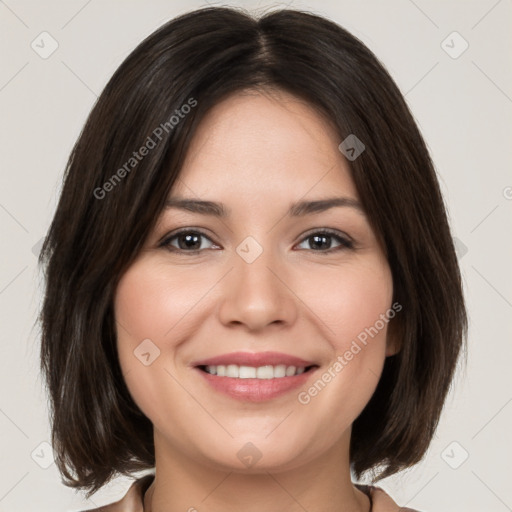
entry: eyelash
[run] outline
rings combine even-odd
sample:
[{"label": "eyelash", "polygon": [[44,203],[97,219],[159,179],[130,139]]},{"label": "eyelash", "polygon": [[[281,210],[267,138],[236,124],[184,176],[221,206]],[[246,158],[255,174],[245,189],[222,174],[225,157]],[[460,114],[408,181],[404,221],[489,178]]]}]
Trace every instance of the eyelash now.
[{"label": "eyelash", "polygon": [[[340,245],[336,247],[325,250],[319,250],[309,249],[309,250],[318,254],[330,254],[339,250],[354,249],[354,242],[347,237],[341,235],[338,231],[327,228],[322,228],[315,231],[311,232],[301,239],[300,244],[316,235],[327,235],[328,237],[336,239]],[[207,235],[200,230],[188,228],[184,228],[170,234],[163,239],[159,246],[165,248],[172,252],[187,255],[195,255],[207,249],[183,250],[170,245],[171,241],[184,234],[189,234],[200,235],[216,245]]]}]

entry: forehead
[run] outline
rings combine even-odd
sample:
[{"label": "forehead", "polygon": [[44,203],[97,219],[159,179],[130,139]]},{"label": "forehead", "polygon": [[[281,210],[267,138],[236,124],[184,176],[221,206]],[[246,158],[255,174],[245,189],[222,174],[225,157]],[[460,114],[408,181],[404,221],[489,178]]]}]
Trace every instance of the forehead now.
[{"label": "forehead", "polygon": [[192,141],[179,176],[171,195],[200,197],[207,196],[223,197],[228,202],[232,202],[237,198],[247,201],[283,201],[294,200],[307,194],[316,197],[331,195],[337,192],[357,199],[357,193],[349,171],[348,163],[338,149],[339,137],[333,128],[313,106],[290,94],[282,91],[274,91],[270,94],[253,91],[243,91],[230,96],[213,107],[200,123]]}]

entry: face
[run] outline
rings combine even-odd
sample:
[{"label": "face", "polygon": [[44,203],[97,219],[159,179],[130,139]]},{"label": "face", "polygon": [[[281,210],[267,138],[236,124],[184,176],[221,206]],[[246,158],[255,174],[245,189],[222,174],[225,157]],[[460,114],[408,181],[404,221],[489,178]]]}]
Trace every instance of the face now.
[{"label": "face", "polygon": [[[244,471],[293,468],[329,454],[347,453],[351,425],[374,393],[386,356],[394,351],[387,339],[393,292],[390,268],[361,206],[347,163],[338,147],[341,141],[315,109],[287,93],[262,94],[244,91],[215,106],[199,126],[179,178],[169,196],[169,205],[159,218],[142,251],[120,280],[114,300],[119,358],[127,386],[136,403],[154,424],[156,449],[167,453],[216,467]],[[212,204],[178,206],[180,199],[217,203]],[[315,202],[336,198],[340,201],[329,204]]]}]

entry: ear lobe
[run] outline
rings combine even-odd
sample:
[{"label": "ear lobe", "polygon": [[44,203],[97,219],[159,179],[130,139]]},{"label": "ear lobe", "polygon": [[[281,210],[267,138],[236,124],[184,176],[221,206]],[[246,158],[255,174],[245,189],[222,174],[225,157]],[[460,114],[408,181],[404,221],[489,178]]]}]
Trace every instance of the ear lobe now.
[{"label": "ear lobe", "polygon": [[385,355],[386,357],[396,355],[401,350],[403,337],[401,334],[401,330],[399,325],[395,322],[391,321],[388,327],[387,335],[386,340],[386,348]]},{"label": "ear lobe", "polygon": [[395,355],[401,350],[401,346],[397,343],[395,341],[391,340],[388,338],[386,345],[386,349],[385,356],[387,357]]}]

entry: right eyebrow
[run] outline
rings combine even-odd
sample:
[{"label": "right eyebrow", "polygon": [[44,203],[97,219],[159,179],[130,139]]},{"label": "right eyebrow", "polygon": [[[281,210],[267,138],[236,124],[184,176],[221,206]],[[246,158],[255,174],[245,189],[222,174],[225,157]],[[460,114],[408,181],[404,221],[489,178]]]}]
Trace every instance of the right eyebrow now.
[{"label": "right eyebrow", "polygon": [[206,215],[210,215],[224,218],[230,215],[230,211],[223,204],[210,201],[198,200],[174,197],[176,198],[168,198],[165,204],[165,209],[172,208],[176,208],[186,210],[195,213]]}]

